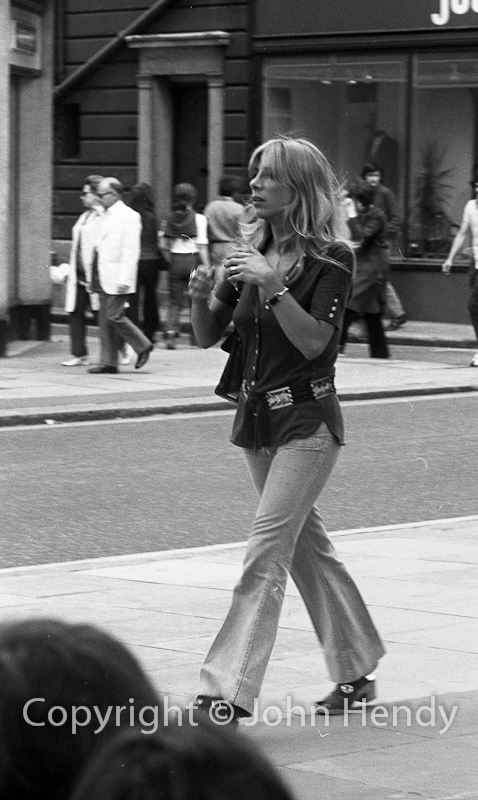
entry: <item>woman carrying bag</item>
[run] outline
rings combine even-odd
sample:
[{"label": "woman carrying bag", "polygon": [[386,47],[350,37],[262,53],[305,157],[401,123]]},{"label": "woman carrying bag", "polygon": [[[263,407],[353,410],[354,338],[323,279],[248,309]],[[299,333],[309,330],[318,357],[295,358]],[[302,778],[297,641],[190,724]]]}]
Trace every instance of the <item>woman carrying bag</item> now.
[{"label": "woman carrying bag", "polygon": [[[160,234],[162,251],[169,263],[169,309],[166,326],[165,337],[167,349],[176,349],[176,340],[180,333],[179,319],[181,310],[189,301],[187,290],[191,271],[199,264],[209,267],[208,239],[207,234],[207,220],[204,215],[195,212],[196,190],[189,182],[174,186],[172,211],[162,225]],[[192,335],[190,343],[195,344]]]},{"label": "woman carrying bag", "polygon": [[192,323],[199,346],[210,347],[221,338],[232,319],[242,344],[244,372],[231,441],[242,448],[260,500],[248,543],[241,580],[235,588],[232,605],[200,671],[199,708],[220,719],[252,715],[276,636],[288,574],[292,576],[304,600],[323,650],[330,677],[336,686],[328,696],[317,703],[316,712],[341,714],[356,701],[375,697],[373,671],[385,651],[358,590],[329,539],[316,502],[331,473],[344,440],[343,419],[334,386],[335,363],[343,315],[352,280],[354,260],[338,198],[339,186],[324,155],[309,140],[284,138],[270,140],[254,151],[249,164],[252,199],[261,228],[257,247],[239,247],[225,262],[226,277],[209,300],[213,279],[209,270],[199,266],[191,276]]}]

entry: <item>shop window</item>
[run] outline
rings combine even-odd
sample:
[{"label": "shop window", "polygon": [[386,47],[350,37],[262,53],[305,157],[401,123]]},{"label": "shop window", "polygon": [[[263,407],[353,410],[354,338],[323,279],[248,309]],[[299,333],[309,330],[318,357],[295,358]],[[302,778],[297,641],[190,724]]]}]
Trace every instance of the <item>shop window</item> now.
[{"label": "shop window", "polygon": [[455,53],[452,59],[448,53],[358,56],[288,56],[266,58],[263,71],[263,138],[281,134],[309,136],[324,151],[341,179],[347,182],[357,179],[366,160],[376,162],[383,168],[385,184],[395,193],[400,233],[394,245],[394,255],[398,257],[415,256],[442,259],[448,251],[461,220],[464,206],[471,196],[470,181],[478,176],[478,58],[472,53]]},{"label": "shop window", "polygon": [[265,63],[264,76],[263,131],[265,139],[281,133],[305,136],[312,139],[327,155],[342,180],[350,182],[357,179],[364,164],[373,159],[383,168],[386,183],[396,194],[399,211],[403,218],[404,202],[404,174],[406,86],[406,57],[351,58],[330,56],[325,58],[306,57],[300,58],[271,58]]},{"label": "shop window", "polygon": [[[453,237],[461,221],[464,204],[472,197],[470,184],[478,160],[477,123],[478,97],[478,59],[466,54],[458,54],[454,57],[434,54],[414,57],[413,69],[410,183],[408,225],[409,254],[442,257],[448,253]],[[468,258],[465,252],[461,258]]]},{"label": "shop window", "polygon": [[292,113],[292,97],[290,88],[270,86],[268,90],[268,127],[273,130],[286,131],[290,130],[293,124]]}]

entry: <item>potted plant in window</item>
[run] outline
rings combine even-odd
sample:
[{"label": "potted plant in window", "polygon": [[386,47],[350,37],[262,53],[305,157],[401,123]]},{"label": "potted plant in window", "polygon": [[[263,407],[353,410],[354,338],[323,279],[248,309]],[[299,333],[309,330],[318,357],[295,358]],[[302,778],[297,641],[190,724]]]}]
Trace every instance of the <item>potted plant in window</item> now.
[{"label": "potted plant in window", "polygon": [[447,147],[434,140],[426,144],[420,151],[420,166],[414,180],[412,212],[411,239],[418,243],[419,249],[423,252],[438,254],[447,252],[450,244],[450,226],[452,222],[447,213],[447,209],[453,187],[449,180],[455,169],[454,167],[445,167]]}]

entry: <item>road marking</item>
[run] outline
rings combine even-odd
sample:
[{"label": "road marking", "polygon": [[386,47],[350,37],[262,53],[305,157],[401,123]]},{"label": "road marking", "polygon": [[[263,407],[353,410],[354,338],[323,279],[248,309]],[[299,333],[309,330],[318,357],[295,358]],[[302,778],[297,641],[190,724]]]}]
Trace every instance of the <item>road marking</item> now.
[{"label": "road marking", "polygon": [[446,400],[468,398],[477,398],[477,393],[473,391],[467,392],[450,392],[439,394],[421,395],[411,395],[396,397],[390,397],[366,399],[342,400],[340,402],[342,407],[354,407],[360,405],[410,403],[439,400]]},{"label": "road marking", "polygon": [[[47,569],[57,570],[74,567],[79,568],[98,568],[100,564],[109,565],[116,565],[122,562],[127,563],[156,560],[168,560],[173,557],[191,554],[213,552],[220,550],[233,550],[247,546],[247,541],[209,545],[194,547],[155,551],[114,556],[106,556],[86,559],[2,568],[0,570],[0,576],[20,571],[29,572]],[[339,537],[375,533],[385,533],[403,529],[415,529],[437,525],[447,525],[478,520],[478,515],[471,515],[450,518],[434,519],[423,521],[398,523],[387,525],[332,531],[328,531],[329,536],[334,539]]]},{"label": "road marking", "polygon": [[222,416],[229,416],[235,414],[235,408],[222,410],[200,411],[165,413],[154,413],[143,416],[119,417],[112,419],[87,420],[69,421],[65,422],[53,420],[49,421],[48,413],[45,414],[45,422],[40,424],[7,426],[1,427],[1,417],[0,420],[0,433],[31,430],[55,430],[64,429],[70,427],[88,426],[109,425],[116,424],[153,422],[186,419],[194,419],[199,417]]}]

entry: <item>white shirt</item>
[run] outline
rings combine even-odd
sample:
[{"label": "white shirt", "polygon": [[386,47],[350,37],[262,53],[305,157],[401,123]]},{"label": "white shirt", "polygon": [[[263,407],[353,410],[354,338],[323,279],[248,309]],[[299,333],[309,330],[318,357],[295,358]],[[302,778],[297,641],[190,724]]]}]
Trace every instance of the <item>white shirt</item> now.
[{"label": "white shirt", "polygon": [[173,253],[188,254],[197,252],[197,245],[208,245],[207,226],[207,219],[203,214],[195,213],[196,231],[196,237],[188,238],[190,237],[183,236],[170,240],[169,252]]},{"label": "white shirt", "polygon": [[476,201],[473,199],[466,203],[463,214],[462,227],[466,227],[471,236],[472,249],[475,266],[478,270],[478,207]]},{"label": "white shirt", "polygon": [[88,269],[91,267],[93,252],[97,242],[101,220],[105,213],[102,208],[96,207],[86,211],[80,218],[78,230],[79,234],[78,246],[81,252],[81,259],[86,272],[88,282],[91,278]]}]

